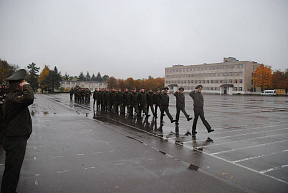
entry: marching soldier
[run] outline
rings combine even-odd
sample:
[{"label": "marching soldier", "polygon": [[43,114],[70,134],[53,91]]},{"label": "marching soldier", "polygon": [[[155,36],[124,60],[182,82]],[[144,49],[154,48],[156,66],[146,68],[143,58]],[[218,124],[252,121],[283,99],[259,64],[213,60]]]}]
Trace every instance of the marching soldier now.
[{"label": "marching soldier", "polygon": [[140,91],[140,92],[138,95],[139,111],[140,114],[141,116],[142,110],[143,112],[146,116],[147,117],[149,116],[147,112],[147,100],[145,90],[143,87]]},{"label": "marching soldier", "polygon": [[122,114],[123,110],[123,94],[121,90],[122,89],[118,89],[118,91],[116,95],[115,111],[118,115],[118,111],[120,107],[120,114]]},{"label": "marching soldier", "polygon": [[[127,113],[131,114],[130,108],[131,104],[131,94],[128,90],[128,88],[126,88],[123,94],[123,108],[122,112],[125,116],[125,108],[127,108]],[[133,112],[132,113],[133,115]]]},{"label": "marching soldier", "polygon": [[72,87],[69,92],[70,94],[70,102],[72,100],[74,92],[74,89]]},{"label": "marching soldier", "polygon": [[89,103],[90,101],[91,92],[89,88],[86,88],[85,91],[85,102]]},{"label": "marching soldier", "polygon": [[172,123],[176,121],[177,120],[173,120],[173,118],[169,112],[169,108],[168,110],[169,104],[169,97],[167,93],[169,89],[168,87],[165,87],[163,93],[161,94],[160,109],[161,112],[160,121],[161,126],[163,126],[163,120],[164,112],[166,113],[171,122]]},{"label": "marching soldier", "polygon": [[176,98],[176,124],[179,124],[179,120],[180,110],[182,111],[187,119],[187,121],[189,121],[193,118],[190,118],[190,115],[187,114],[185,108],[185,97],[184,92],[183,94],[184,88],[182,87],[180,87],[177,92],[174,93],[174,95]]},{"label": "marching soldier", "polygon": [[156,119],[157,117],[157,108],[160,107],[161,97],[161,93],[159,88],[158,87],[157,92],[154,96],[153,103],[154,101],[155,109],[155,115],[154,115]]},{"label": "marching soldier", "polygon": [[116,94],[117,94],[114,89],[115,88],[112,88],[110,94],[110,108],[109,106],[111,112],[113,108],[114,113],[116,111],[115,107],[116,99]]},{"label": "marching soldier", "polygon": [[129,116],[133,116],[133,108],[134,110],[137,114],[138,117],[141,117],[141,115],[139,111],[138,104],[138,93],[136,92],[136,88],[134,88],[133,87],[131,96],[130,101],[130,105],[131,109],[130,110],[131,114],[129,114]]},{"label": "marching soldier", "polygon": [[197,134],[196,129],[197,122],[198,120],[199,115],[208,132],[209,133],[214,131],[206,120],[204,116],[204,108],[203,110],[204,103],[204,99],[202,94],[201,93],[203,87],[202,85],[198,85],[195,89],[195,91],[192,91],[188,94],[193,98],[194,102],[194,113],[195,117],[193,122],[192,131],[192,135],[196,135]]},{"label": "marching soldier", "polygon": [[147,115],[149,112],[149,106],[152,112],[154,117],[156,117],[153,105],[154,100],[153,102],[154,98],[154,94],[152,90],[153,89],[149,89],[149,91],[146,95],[147,101]]},{"label": "marching soldier", "polygon": [[106,89],[104,95],[104,107],[105,111],[111,111],[110,107],[111,103],[110,96],[110,90],[108,89]]},{"label": "marching soldier", "polygon": [[96,109],[98,110],[99,97],[99,93],[97,88],[95,88],[95,91],[93,93],[93,106],[94,108],[96,103]]}]

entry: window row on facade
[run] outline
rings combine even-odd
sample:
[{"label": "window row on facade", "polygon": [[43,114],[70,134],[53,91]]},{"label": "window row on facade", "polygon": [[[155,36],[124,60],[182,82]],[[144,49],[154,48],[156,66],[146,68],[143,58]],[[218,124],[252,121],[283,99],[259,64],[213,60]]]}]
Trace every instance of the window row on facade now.
[{"label": "window row on facade", "polygon": [[232,64],[228,65],[222,65],[208,66],[194,67],[186,68],[169,69],[166,70],[167,73],[180,72],[198,71],[210,70],[227,69],[241,69],[243,68],[243,64]]},{"label": "window row on facade", "polygon": [[[204,85],[203,90],[214,91],[220,91],[220,87],[205,87]],[[195,86],[183,86],[184,90],[194,90],[195,88]],[[243,87],[233,87],[233,91],[243,91]]]},{"label": "window row on facade", "polygon": [[224,83],[232,83],[230,84],[234,83],[236,84],[241,83],[239,84],[243,83],[243,80],[241,79],[227,79],[223,80],[170,80],[166,81],[166,84],[191,84],[189,83],[194,84],[192,83],[199,84],[214,84],[221,83],[219,84]]},{"label": "window row on facade", "polygon": [[228,76],[232,77],[233,76],[243,76],[243,72],[222,72],[224,73],[220,72],[222,73],[206,73],[190,74],[186,74],[170,75],[166,75],[166,78],[170,79],[173,78],[180,78],[197,77],[215,77]]}]

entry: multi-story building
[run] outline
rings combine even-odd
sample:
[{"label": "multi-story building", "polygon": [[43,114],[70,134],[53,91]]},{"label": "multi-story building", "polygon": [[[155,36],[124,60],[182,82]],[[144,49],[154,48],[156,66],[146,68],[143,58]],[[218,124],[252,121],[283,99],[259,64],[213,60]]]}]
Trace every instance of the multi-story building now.
[{"label": "multi-story building", "polygon": [[97,88],[107,88],[108,83],[104,82],[92,81],[76,81],[68,80],[64,80],[60,82],[61,84],[60,88],[61,87],[63,87],[65,89],[69,89],[69,91],[72,87],[73,88],[78,85],[79,86],[82,88],[88,88],[92,91],[94,91],[96,87]]},{"label": "multi-story building", "polygon": [[224,58],[224,61],[222,63],[218,63],[193,65],[174,65],[170,67],[165,68],[165,86],[169,86],[170,90],[176,91],[180,87],[184,87],[185,91],[190,92],[188,91],[194,90],[197,85],[203,85],[203,89],[202,92],[206,93],[229,94],[249,94],[262,91],[260,88],[256,88],[253,82],[252,75],[253,77],[253,72],[260,64],[256,62],[252,61],[239,61],[232,57]]}]

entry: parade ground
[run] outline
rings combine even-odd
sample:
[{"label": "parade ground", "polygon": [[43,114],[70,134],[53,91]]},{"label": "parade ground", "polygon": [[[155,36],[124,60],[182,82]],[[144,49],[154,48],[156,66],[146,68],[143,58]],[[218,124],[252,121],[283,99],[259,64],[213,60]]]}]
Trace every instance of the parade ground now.
[{"label": "parade ground", "polygon": [[[184,135],[187,131],[191,131],[193,120],[188,122],[181,111],[179,125],[171,124],[166,115],[164,119],[164,126],[160,126],[159,119],[147,118],[140,119],[97,111],[93,107],[93,100],[89,103],[77,103],[70,101],[69,94],[36,94],[34,104],[29,107],[33,123],[33,131],[29,140],[17,190],[20,193],[44,193],[59,192],[63,193],[118,192],[182,192],[250,192],[272,192],[283,193],[288,191],[288,97],[278,97],[211,95],[204,95],[204,110],[206,119],[215,131],[208,133],[199,117],[197,129],[198,134],[192,137]],[[186,110],[194,119],[193,102],[190,96],[186,94]],[[170,113],[175,118],[176,112],[175,97],[170,94]],[[5,153],[1,146],[0,153],[0,169],[1,179],[4,168]]]}]

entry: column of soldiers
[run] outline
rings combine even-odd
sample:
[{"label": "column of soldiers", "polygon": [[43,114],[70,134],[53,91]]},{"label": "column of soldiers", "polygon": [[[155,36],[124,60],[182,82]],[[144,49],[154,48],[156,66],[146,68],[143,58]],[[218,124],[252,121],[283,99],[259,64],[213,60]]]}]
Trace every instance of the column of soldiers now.
[{"label": "column of soldiers", "polygon": [[[137,118],[142,118],[142,114],[146,116],[146,118],[150,116],[149,111],[151,110],[152,114],[154,118],[158,118],[157,110],[160,109],[160,123],[163,127],[163,118],[166,114],[172,123],[179,124],[180,111],[182,111],[188,121],[192,120],[192,117],[186,112],[185,107],[185,96],[183,92],[185,88],[181,87],[173,94],[176,98],[176,119],[173,119],[169,111],[169,102],[168,87],[166,87],[162,91],[158,88],[156,93],[154,93],[151,88],[147,93],[144,88],[140,89],[138,93],[136,88],[131,89],[131,92],[126,88],[123,93],[121,89],[97,89],[93,93],[93,106],[95,110],[99,111],[99,110],[103,111],[116,113],[122,115],[128,114],[130,118],[137,114]],[[193,98],[194,102],[194,113],[195,117],[192,128],[192,134],[197,134],[196,130],[196,126],[199,115],[209,133],[210,132],[214,131],[204,117],[203,104],[204,101],[201,93],[202,85],[198,85],[195,89],[195,91],[190,92],[189,95]],[[90,97],[91,93],[89,89],[77,88],[70,92],[70,97],[71,101],[74,93],[75,102],[90,102]],[[191,134],[188,130],[186,134],[191,135]]]},{"label": "column of soldiers", "polygon": [[154,118],[158,117],[157,111],[159,109],[161,113],[160,118],[161,124],[163,124],[163,117],[165,112],[172,123],[177,121],[173,119],[173,118],[169,112],[169,96],[167,95],[168,87],[166,87],[161,92],[159,88],[155,94],[151,89],[146,93],[143,87],[138,93],[135,88],[131,89],[131,93],[127,88],[122,93],[121,89],[116,90],[112,89],[111,90],[107,89],[98,89],[96,88],[93,94],[93,105],[97,111],[100,110],[109,112],[113,112],[122,115],[128,114],[131,118],[135,113],[139,119],[143,115],[150,117],[149,111],[150,109]]},{"label": "column of soldiers", "polygon": [[86,88],[75,87],[73,90],[73,88],[69,91],[70,95],[70,100],[72,100],[73,99],[73,95],[74,95],[74,101],[77,102],[85,102],[89,103],[90,101],[90,97],[92,93],[91,93],[90,89]]}]

